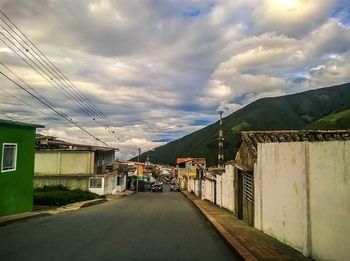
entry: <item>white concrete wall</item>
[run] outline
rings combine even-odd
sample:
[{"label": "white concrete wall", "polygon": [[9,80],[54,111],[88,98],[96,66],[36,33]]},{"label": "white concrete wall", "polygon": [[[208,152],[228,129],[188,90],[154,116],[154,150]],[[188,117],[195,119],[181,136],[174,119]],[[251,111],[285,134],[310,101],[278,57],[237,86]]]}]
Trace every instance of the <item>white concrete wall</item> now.
[{"label": "white concrete wall", "polygon": [[121,192],[126,190],[127,177],[125,174],[122,179],[122,181],[120,185],[117,184],[116,186],[116,190],[117,192]]},{"label": "white concrete wall", "polygon": [[94,152],[84,151],[35,151],[35,167],[34,169],[35,175],[39,175],[76,174],[81,174],[86,175],[93,174]]},{"label": "white concrete wall", "polygon": [[347,250],[350,227],[350,141],[330,141],[326,142],[263,143],[258,145],[258,159],[254,174],[255,186],[255,227],[301,251],[304,255],[313,257],[318,260],[350,260],[350,254]]},{"label": "white concrete wall", "polygon": [[193,193],[195,188],[195,180],[191,177],[189,178],[188,187],[188,191]]},{"label": "white concrete wall", "polygon": [[221,207],[222,207],[222,195],[223,197],[222,192],[223,182],[222,175],[216,175],[216,204]]},{"label": "white concrete wall", "polygon": [[[116,175],[108,175],[110,176],[101,177],[102,181],[102,185],[101,188],[90,188],[90,181],[89,184],[89,191],[90,191],[99,195],[105,195],[112,194],[116,194],[117,190],[116,185]],[[93,177],[91,178],[97,178],[95,177],[97,176]]]},{"label": "white concrete wall", "polygon": [[310,195],[310,206],[311,252],[313,257],[317,260],[350,260],[349,242],[350,228],[350,141],[333,141],[331,142],[317,142],[310,144],[309,149]]},{"label": "white concrete wall", "polygon": [[199,193],[201,184],[199,180],[195,180],[194,183],[194,193],[197,197],[200,196]]},{"label": "white concrete wall", "polygon": [[94,177],[92,177],[90,178],[89,179],[89,191],[90,191],[99,195],[104,195],[104,186],[105,188],[104,183],[105,182],[104,178],[101,178],[102,184],[101,188],[91,188],[90,185],[90,179],[92,178]]},{"label": "white concrete wall", "polygon": [[221,179],[222,181],[221,206],[233,212],[234,210],[234,166],[232,165],[226,165],[225,168],[225,172],[222,174]]},{"label": "white concrete wall", "polygon": [[209,200],[210,202],[214,202],[214,181],[213,181],[206,179],[203,181],[204,183],[202,194],[203,199]]},{"label": "white concrete wall", "polygon": [[255,190],[260,190],[261,196],[259,197],[260,209],[256,209],[255,214],[255,219],[259,219],[254,225],[260,224],[259,229],[272,236],[305,253],[307,246],[307,240],[305,235],[307,227],[305,223],[306,219],[305,206],[306,202],[305,181],[305,143],[301,142],[293,143],[270,143],[258,144],[258,172],[260,184],[255,184]]}]

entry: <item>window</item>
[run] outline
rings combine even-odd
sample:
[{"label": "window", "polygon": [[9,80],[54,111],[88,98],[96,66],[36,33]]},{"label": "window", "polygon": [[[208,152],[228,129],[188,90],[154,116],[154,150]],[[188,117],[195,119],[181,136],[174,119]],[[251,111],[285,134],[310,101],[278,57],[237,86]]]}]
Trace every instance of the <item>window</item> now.
[{"label": "window", "polygon": [[102,178],[90,178],[89,187],[92,188],[102,188]]},{"label": "window", "polygon": [[17,144],[9,143],[4,143],[3,146],[2,151],[2,155],[1,172],[5,172],[12,171],[16,170],[17,152]]}]

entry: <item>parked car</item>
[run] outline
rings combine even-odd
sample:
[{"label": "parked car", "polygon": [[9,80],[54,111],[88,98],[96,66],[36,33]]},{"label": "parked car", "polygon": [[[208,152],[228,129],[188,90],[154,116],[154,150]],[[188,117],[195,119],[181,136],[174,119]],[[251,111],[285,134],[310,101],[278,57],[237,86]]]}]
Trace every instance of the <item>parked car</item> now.
[{"label": "parked car", "polygon": [[152,188],[151,191],[154,192],[163,192],[163,186],[160,184],[155,184],[151,186],[153,187]]},{"label": "parked car", "polygon": [[178,184],[176,183],[171,183],[170,187],[170,191],[180,191],[180,188]]}]

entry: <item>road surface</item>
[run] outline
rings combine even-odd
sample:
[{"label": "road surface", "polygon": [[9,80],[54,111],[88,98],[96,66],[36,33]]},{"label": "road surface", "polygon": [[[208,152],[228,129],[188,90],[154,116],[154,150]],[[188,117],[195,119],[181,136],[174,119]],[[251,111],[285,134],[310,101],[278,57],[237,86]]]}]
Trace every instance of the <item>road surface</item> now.
[{"label": "road surface", "polygon": [[144,192],[100,205],[52,216],[23,221],[0,227],[0,260],[96,260],[231,260],[237,259],[223,241],[214,230],[194,207],[180,192],[166,192],[160,193]]}]

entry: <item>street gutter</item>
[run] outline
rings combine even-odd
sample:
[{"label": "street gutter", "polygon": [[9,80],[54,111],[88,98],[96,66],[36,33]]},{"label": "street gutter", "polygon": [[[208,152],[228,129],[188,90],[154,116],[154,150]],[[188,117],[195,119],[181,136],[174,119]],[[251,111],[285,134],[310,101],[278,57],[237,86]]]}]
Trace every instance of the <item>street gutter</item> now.
[{"label": "street gutter", "polygon": [[[244,246],[234,237],[209,213],[196,202],[200,200],[201,199],[191,199],[184,191],[180,191],[188,200],[192,202],[195,207],[201,212],[214,228],[220,236],[230,248],[237,256],[238,258],[242,260],[257,261],[258,259]],[[189,193],[191,192],[186,192]]]}]

